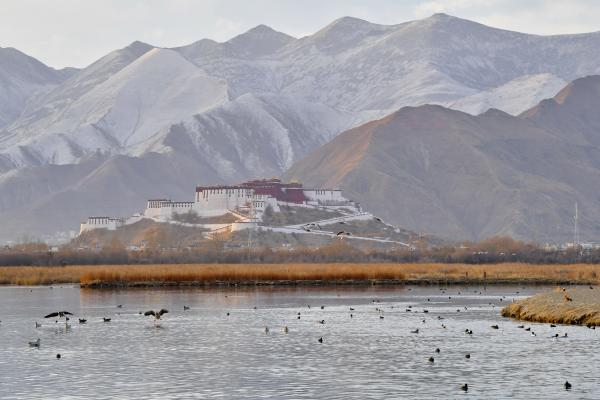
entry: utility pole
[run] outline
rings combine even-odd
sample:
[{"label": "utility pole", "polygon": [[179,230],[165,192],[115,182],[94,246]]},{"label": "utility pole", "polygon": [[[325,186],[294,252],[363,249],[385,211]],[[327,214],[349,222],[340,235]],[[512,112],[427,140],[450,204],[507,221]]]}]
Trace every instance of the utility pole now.
[{"label": "utility pole", "polygon": [[580,241],[578,223],[578,204],[576,201],[575,205],[574,224],[574,231],[573,242],[574,246],[578,246]]}]

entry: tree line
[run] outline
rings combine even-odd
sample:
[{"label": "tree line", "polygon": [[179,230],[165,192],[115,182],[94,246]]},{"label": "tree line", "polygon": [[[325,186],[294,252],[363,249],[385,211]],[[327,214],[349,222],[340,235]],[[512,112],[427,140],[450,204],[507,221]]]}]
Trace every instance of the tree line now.
[{"label": "tree line", "polygon": [[575,247],[564,250],[545,248],[541,246],[504,237],[495,237],[478,243],[467,242],[458,245],[430,247],[419,245],[412,248],[400,247],[384,249],[357,248],[350,245],[348,241],[336,240],[325,246],[319,248],[299,247],[292,249],[273,249],[265,246],[256,248],[228,249],[219,242],[200,247],[174,248],[162,248],[158,246],[150,246],[142,250],[130,251],[116,240],[101,249],[79,249],[69,245],[62,246],[53,252],[45,243],[26,243],[0,250],[0,266],[40,266],[142,264],[245,263],[447,263],[488,264],[512,262],[542,264],[600,263],[600,249],[584,249]]}]

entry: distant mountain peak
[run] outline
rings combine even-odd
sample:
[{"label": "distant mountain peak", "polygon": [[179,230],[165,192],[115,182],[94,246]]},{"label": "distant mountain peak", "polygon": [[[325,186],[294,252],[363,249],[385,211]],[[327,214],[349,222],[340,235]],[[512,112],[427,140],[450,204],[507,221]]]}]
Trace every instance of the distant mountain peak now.
[{"label": "distant mountain peak", "polygon": [[268,26],[261,24],[229,40],[224,44],[238,54],[244,54],[250,56],[261,56],[273,53],[289,43],[296,40],[294,37],[275,30]]}]

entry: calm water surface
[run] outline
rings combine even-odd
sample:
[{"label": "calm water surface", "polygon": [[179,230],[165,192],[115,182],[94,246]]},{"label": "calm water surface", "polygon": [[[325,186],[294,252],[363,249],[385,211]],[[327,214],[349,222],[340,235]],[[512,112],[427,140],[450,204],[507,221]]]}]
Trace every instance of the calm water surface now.
[{"label": "calm water surface", "polygon": [[[580,327],[528,324],[537,336],[516,327],[521,324],[498,316],[501,307],[514,299],[549,288],[497,287],[436,287],[207,290],[203,289],[177,290],[136,289],[115,291],[87,290],[65,287],[0,287],[0,399],[110,398],[155,399],[265,399],[503,398],[600,399],[600,354],[597,350],[600,331]],[[71,327],[40,318],[50,312],[65,309],[76,314]],[[138,312],[163,307],[170,309],[159,326]],[[30,348],[27,342],[41,338],[41,348]],[[567,332],[569,338],[551,339],[550,335]],[[564,391],[564,380],[572,382],[573,390]],[[86,317],[89,323],[79,326],[76,317]],[[468,394],[459,390],[462,383],[469,383]],[[112,321],[104,324],[102,317],[112,317]],[[473,335],[465,335],[465,329],[472,329]],[[43,327],[35,328],[35,321],[41,322]]]}]

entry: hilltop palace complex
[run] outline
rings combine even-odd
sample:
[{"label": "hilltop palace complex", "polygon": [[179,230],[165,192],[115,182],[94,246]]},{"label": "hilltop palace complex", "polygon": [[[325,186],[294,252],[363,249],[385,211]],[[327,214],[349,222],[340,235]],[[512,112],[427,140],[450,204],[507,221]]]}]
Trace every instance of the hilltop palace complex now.
[{"label": "hilltop palace complex", "polygon": [[91,217],[81,224],[80,233],[96,229],[102,229],[115,230],[121,226],[135,223],[143,219],[149,219],[160,222],[168,222],[173,221],[177,214],[193,214],[202,218],[215,217],[232,214],[240,219],[236,222],[227,224],[232,231],[256,227],[257,222],[261,220],[266,208],[270,206],[274,212],[279,212],[282,205],[301,207],[338,208],[348,208],[360,210],[360,205],[343,197],[341,190],[337,189],[305,189],[300,182],[283,183],[277,178],[272,179],[254,180],[230,186],[197,186],[194,201],[174,201],[167,199],[152,199],[147,201],[147,206],[143,213],[135,214],[129,218]]}]

